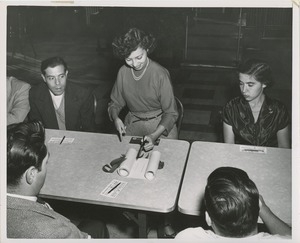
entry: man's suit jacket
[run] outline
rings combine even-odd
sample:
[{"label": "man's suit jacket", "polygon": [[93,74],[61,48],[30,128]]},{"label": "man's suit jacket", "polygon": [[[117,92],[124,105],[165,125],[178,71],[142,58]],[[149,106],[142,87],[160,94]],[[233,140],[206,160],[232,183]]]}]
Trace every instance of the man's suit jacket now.
[{"label": "man's suit jacket", "polygon": [[[67,130],[82,131],[92,132],[95,131],[94,103],[93,95],[90,90],[72,83],[68,82],[66,87],[64,99],[65,99],[65,124]],[[31,88],[29,95],[30,106],[29,119],[32,120],[39,120],[44,124],[45,128],[54,129],[59,129],[54,106],[49,90],[46,84],[44,82],[39,85]]]},{"label": "man's suit jacket", "polygon": [[23,122],[27,115],[30,109],[28,96],[29,96],[30,85],[27,83],[19,80],[13,77],[7,77],[7,83],[6,81],[7,89],[7,125],[15,123]]},{"label": "man's suit jacket", "polygon": [[32,201],[24,199],[7,196],[7,238],[32,238],[30,239],[38,238],[56,239],[69,238],[87,238],[88,234],[82,232],[68,219],[53,210],[48,208],[37,202]]}]

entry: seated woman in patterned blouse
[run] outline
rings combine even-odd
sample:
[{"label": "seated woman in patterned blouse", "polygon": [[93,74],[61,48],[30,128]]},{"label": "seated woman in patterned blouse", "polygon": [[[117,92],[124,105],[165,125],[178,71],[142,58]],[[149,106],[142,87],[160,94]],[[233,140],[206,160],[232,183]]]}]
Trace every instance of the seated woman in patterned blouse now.
[{"label": "seated woman in patterned blouse", "polygon": [[272,84],[272,76],[270,66],[267,64],[258,60],[252,59],[242,64],[239,69],[239,83],[242,96],[233,99],[227,103],[223,109],[223,130],[225,143],[232,143],[272,147],[290,148],[290,120],[288,112],[285,106],[277,100],[271,98],[264,94],[264,89]]}]

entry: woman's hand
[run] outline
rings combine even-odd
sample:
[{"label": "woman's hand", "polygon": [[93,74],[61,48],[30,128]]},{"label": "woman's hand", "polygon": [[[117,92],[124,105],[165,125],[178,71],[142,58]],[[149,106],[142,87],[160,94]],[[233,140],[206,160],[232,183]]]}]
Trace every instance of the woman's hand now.
[{"label": "woman's hand", "polygon": [[125,127],[123,122],[122,121],[118,116],[115,120],[114,118],[114,124],[116,128],[120,135],[120,139],[122,139],[122,136],[126,134],[126,127]]},{"label": "woman's hand", "polygon": [[165,130],[165,127],[161,125],[158,125],[157,129],[151,134],[148,135],[144,138],[147,142],[144,147],[144,150],[147,152],[151,150],[152,149],[153,149],[155,142],[161,135]]},{"label": "woman's hand", "polygon": [[147,141],[144,146],[144,151],[147,152],[153,149],[155,141],[155,140],[152,135],[147,135],[149,136],[145,136],[144,139],[145,140]]}]

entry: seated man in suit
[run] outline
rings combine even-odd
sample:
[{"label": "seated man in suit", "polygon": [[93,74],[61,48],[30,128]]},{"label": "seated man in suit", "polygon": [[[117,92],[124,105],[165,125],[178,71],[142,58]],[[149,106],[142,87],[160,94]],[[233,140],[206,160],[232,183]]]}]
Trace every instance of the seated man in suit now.
[{"label": "seated man in suit", "polygon": [[[176,239],[195,240],[227,239],[227,241],[233,238],[241,238],[255,242],[260,239],[267,239],[271,240],[280,239],[291,239],[291,227],[277,217],[265,203],[256,186],[252,180],[248,176],[246,172],[240,169],[232,167],[219,167],[210,174],[208,178],[204,196],[204,201],[206,208],[206,216],[207,224],[211,227],[213,231],[209,230],[205,230],[201,227],[185,229],[177,234]],[[258,232],[258,225],[257,223],[259,215],[270,233],[262,232]]]},{"label": "seated man in suit", "polygon": [[28,113],[30,109],[28,96],[29,96],[30,85],[27,83],[17,79],[13,77],[7,77],[6,85],[7,93],[7,125],[9,125],[15,123],[23,122],[27,116]]},{"label": "seated man in suit", "polygon": [[24,123],[12,124],[7,127],[7,238],[46,238],[50,239],[59,238],[108,238],[108,232],[106,226],[101,222],[97,220],[83,220],[77,227],[66,218],[52,209],[49,204],[42,202],[37,196],[43,186],[46,177],[49,154],[44,143],[45,137],[45,133],[43,125],[39,121]]},{"label": "seated man in suit", "polygon": [[44,82],[37,86],[31,88],[29,93],[30,109],[29,116],[30,120],[39,120],[44,124],[45,128],[65,130],[69,130],[93,132],[95,130],[94,103],[93,95],[91,90],[85,88],[69,82],[67,82],[68,70],[67,64],[65,62],[61,57],[52,57],[42,61],[41,66],[42,77]]}]

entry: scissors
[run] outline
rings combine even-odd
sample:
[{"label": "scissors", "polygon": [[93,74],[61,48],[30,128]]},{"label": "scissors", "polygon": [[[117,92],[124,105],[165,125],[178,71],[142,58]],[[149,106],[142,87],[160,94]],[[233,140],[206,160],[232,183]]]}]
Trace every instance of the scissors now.
[{"label": "scissors", "polygon": [[142,157],[141,154],[143,150],[146,143],[148,143],[148,141],[144,138],[147,136],[143,136],[143,139],[141,140],[143,140],[140,146],[139,150],[137,154],[136,159],[138,159]]}]

